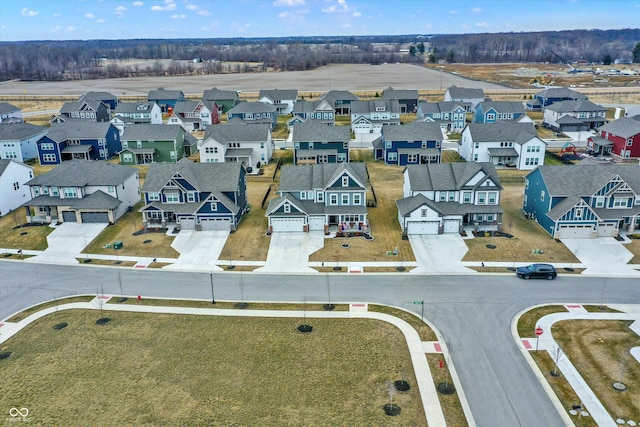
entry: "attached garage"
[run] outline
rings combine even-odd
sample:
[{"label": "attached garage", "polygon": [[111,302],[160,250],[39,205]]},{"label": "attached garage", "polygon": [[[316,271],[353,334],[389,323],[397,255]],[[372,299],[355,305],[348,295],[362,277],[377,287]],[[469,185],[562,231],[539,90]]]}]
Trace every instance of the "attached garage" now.
[{"label": "attached garage", "polygon": [[304,231],[304,218],[272,218],[271,222],[272,232],[300,232]]},{"label": "attached garage", "polygon": [[324,229],[325,221],[325,217],[323,216],[317,217],[319,216],[315,216],[313,217],[309,217],[309,230],[312,231],[318,231],[316,230],[323,231]]},{"label": "attached garage", "polygon": [[179,218],[178,223],[180,230],[194,230],[195,228],[195,220],[192,216],[187,218]]},{"label": "attached garage", "polygon": [[607,236],[611,237],[616,236],[618,235],[618,231],[616,228],[616,224],[614,223],[599,223],[597,229],[598,233],[598,237],[607,237]]},{"label": "attached garage", "polygon": [[556,237],[560,239],[565,238],[593,238],[592,234],[594,229],[593,225],[585,224],[580,224],[576,225],[561,225],[559,229]]},{"label": "attached garage", "polygon": [[109,216],[107,212],[81,212],[81,219],[82,223],[109,223]]},{"label": "attached garage", "polygon": [[201,230],[223,230],[227,231],[231,229],[231,222],[229,218],[209,218],[205,219],[203,218],[200,220]]},{"label": "attached garage", "polygon": [[422,221],[418,222],[412,221],[407,223],[407,234],[426,235],[437,235],[439,228],[439,221]]},{"label": "attached garage", "polygon": [[460,231],[460,220],[456,219],[445,219],[443,229],[444,233],[459,233]]},{"label": "attached garage", "polygon": [[62,214],[63,222],[77,222],[76,215],[75,211],[62,211]]}]

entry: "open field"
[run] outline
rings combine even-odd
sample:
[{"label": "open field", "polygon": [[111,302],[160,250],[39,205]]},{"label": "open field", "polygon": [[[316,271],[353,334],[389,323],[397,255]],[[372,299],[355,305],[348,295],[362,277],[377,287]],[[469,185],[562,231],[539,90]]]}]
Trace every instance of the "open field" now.
[{"label": "open field", "polygon": [[[312,319],[312,334],[301,334],[296,329],[303,319],[251,319],[241,318],[108,312],[111,322],[103,326],[96,325],[98,311],[66,311],[52,314],[36,322],[4,344],[2,350],[14,352],[10,358],[1,361],[3,380],[0,384],[0,407],[29,407],[29,416],[38,425],[73,425],[81,418],[84,425],[226,425],[301,426],[325,424],[359,426],[383,425],[394,426],[425,426],[426,422],[417,388],[396,395],[393,401],[403,409],[398,417],[387,417],[381,408],[389,400],[385,382],[400,379],[403,370],[410,384],[416,384],[403,335],[393,326],[379,321]],[[52,326],[62,321],[70,323],[66,329],[52,331]]]}]

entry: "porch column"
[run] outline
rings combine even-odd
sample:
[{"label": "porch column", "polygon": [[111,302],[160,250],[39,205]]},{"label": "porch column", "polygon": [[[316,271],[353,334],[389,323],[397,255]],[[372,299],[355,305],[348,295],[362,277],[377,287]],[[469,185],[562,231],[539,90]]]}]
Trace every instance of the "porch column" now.
[{"label": "porch column", "polygon": [[30,208],[29,206],[25,206],[26,217],[26,221],[27,223],[31,223],[32,222],[32,218]]},{"label": "porch column", "polygon": [[637,219],[637,216],[635,215],[630,218],[630,222],[627,230],[628,234],[633,234],[635,229],[635,223]]}]

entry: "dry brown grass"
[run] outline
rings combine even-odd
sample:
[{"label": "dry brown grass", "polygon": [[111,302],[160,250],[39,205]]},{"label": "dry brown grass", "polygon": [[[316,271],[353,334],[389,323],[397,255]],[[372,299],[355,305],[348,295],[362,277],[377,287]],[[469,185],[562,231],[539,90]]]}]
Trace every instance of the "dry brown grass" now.
[{"label": "dry brown grass", "polygon": [[[448,426],[462,427],[469,425],[464,414],[457,392],[449,395],[438,393],[438,397]],[[430,367],[434,383],[436,386],[447,382],[451,383],[451,378],[444,362],[444,356],[441,354],[425,354]],[[443,369],[439,368],[440,361],[443,361]]]},{"label": "dry brown grass", "polygon": [[[303,319],[240,318],[108,312],[111,322],[103,326],[94,324],[100,313],[93,311],[66,311],[52,314],[31,325],[5,343],[2,347],[14,353],[2,362],[3,380],[0,386],[0,407],[28,407],[33,422],[57,425],[73,425],[81,418],[84,425],[227,425],[296,426],[325,424],[359,426],[383,425],[394,426],[426,426],[425,416],[417,387],[405,393],[397,393],[393,401],[402,408],[401,415],[392,418],[385,415],[381,407],[388,402],[386,381],[399,379],[403,370],[410,384],[417,384],[403,335],[392,325],[377,321],[312,319],[313,334],[300,334],[296,329]],[[52,326],[64,320],[70,325],[61,331],[52,331]]]},{"label": "dry brown grass", "polygon": [[640,239],[631,239],[630,243],[624,245],[624,247],[628,250],[634,255],[633,258],[628,262],[631,264],[640,264]]},{"label": "dry brown grass", "polygon": [[33,250],[45,250],[48,246],[46,238],[54,229],[45,225],[33,226],[18,228],[14,228],[26,223],[26,217],[23,208],[18,208],[0,219],[0,248],[22,249]]},{"label": "dry brown grass", "polygon": [[556,305],[552,305],[548,306],[543,306],[528,311],[522,314],[518,321],[517,328],[519,336],[523,338],[534,336],[534,331],[540,318],[541,318],[549,314],[556,313],[567,312],[567,310],[564,306]]}]

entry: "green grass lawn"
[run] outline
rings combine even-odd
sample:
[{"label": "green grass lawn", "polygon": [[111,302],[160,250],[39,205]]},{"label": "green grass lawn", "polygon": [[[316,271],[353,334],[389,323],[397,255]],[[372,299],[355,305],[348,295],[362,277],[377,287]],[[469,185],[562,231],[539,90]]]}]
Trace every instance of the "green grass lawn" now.
[{"label": "green grass lawn", "polygon": [[[296,329],[304,319],[240,318],[116,312],[105,312],[113,321],[100,327],[94,323],[100,316],[99,311],[64,311],[49,315],[31,325],[2,345],[2,350],[14,353],[0,362],[0,407],[27,407],[31,421],[38,425],[190,425],[297,426],[335,425],[344,426],[426,426],[425,416],[403,335],[393,326],[384,322],[358,319],[307,319],[314,328],[311,334],[301,334]],[[381,407],[388,402],[387,381],[400,379],[403,371],[412,387],[410,391],[396,394],[393,401],[402,408],[401,415],[392,418],[385,415]],[[70,323],[67,328],[57,331],[51,327],[62,321]]]}]

